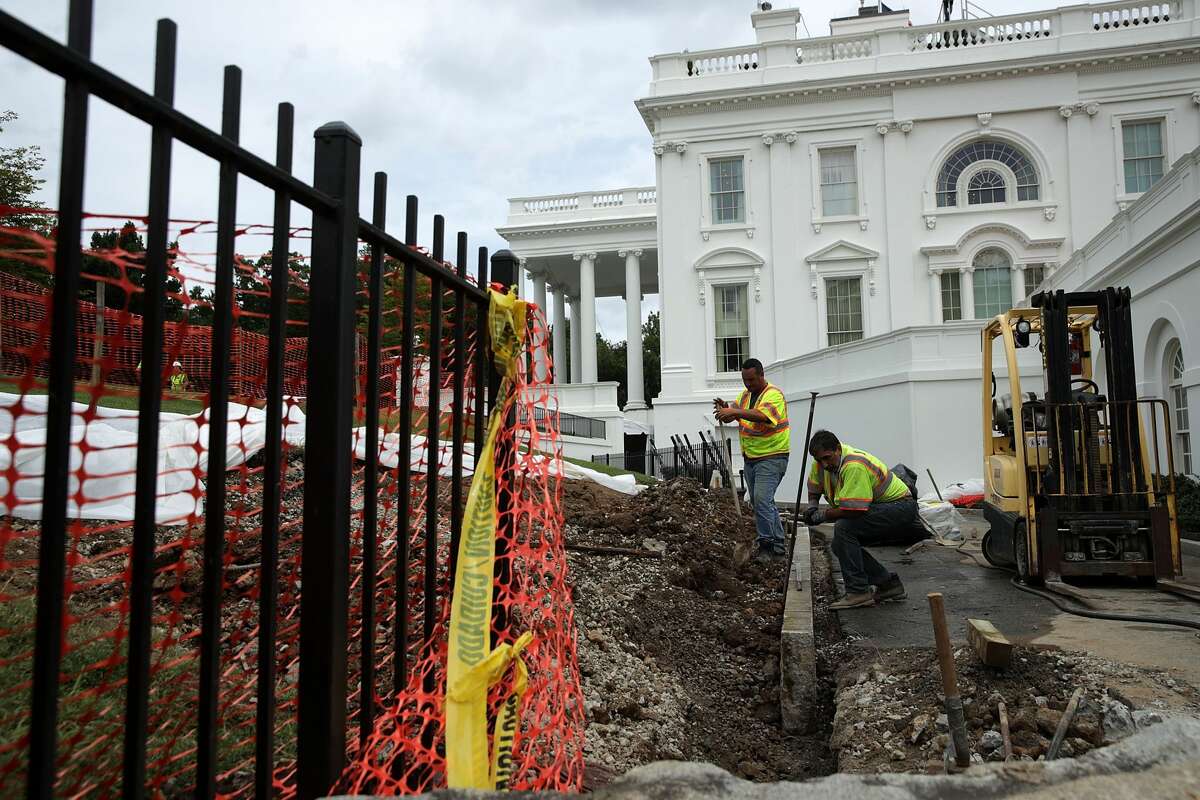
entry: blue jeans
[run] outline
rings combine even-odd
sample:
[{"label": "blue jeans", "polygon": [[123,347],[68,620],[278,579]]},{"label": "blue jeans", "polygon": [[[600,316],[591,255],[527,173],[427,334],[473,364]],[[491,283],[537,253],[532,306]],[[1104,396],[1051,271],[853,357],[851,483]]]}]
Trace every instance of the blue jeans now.
[{"label": "blue jeans", "polygon": [[881,543],[896,530],[910,527],[917,519],[918,505],[910,496],[899,500],[883,503],[872,503],[865,514],[842,518],[835,521],[832,549],[839,560],[847,594],[858,594],[868,592],[871,586],[879,586],[891,580],[893,574],[873,557],[863,546]]},{"label": "blue jeans", "polygon": [[775,500],[776,491],[786,472],[788,461],[788,455],[779,455],[756,460],[745,460],[744,467],[747,496],[754,509],[758,543],[761,547],[768,548],[779,554],[786,552],[783,527]]}]

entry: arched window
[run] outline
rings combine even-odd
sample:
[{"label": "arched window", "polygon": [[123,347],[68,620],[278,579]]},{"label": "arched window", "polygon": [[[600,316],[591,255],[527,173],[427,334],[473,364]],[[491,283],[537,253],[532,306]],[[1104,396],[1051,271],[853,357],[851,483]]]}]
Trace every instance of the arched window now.
[{"label": "arched window", "polygon": [[1175,462],[1176,468],[1181,468],[1184,473],[1193,474],[1193,469],[1187,389],[1184,383],[1185,365],[1181,347],[1176,341],[1169,352],[1168,369],[1168,395],[1173,415]]},{"label": "arched window", "polygon": [[1013,302],[1011,283],[1012,277],[1012,261],[1005,251],[994,248],[989,248],[979,252],[974,258],[973,288],[975,319],[988,319],[1011,309]]},{"label": "arched window", "polygon": [[[991,161],[1007,167],[1015,178],[1015,186],[1011,187],[1018,201],[1036,200],[1040,199],[1039,177],[1032,161],[1022,152],[1008,143],[992,140],[983,140],[969,143],[959,148],[947,158],[939,173],[936,187],[937,207],[951,207],[958,204],[958,185],[964,171],[973,164],[982,161]],[[1002,185],[1007,183],[997,170],[986,171],[1001,179]],[[1002,190],[1000,199],[979,202],[1003,202],[1007,192]],[[982,171],[972,178],[973,185]]]},{"label": "arched window", "polygon": [[1005,183],[1003,177],[995,171],[990,169],[983,169],[973,175],[969,181],[968,192],[968,205],[974,205],[1005,202]]}]

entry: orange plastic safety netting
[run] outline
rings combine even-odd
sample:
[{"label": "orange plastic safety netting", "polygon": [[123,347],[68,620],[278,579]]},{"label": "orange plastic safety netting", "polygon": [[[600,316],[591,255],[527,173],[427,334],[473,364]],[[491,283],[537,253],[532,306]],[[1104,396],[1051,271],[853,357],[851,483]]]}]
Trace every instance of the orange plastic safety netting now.
[{"label": "orange plastic safety netting", "polygon": [[[223,510],[206,506],[210,476],[207,419],[215,254],[212,223],[172,222],[163,349],[159,365],[140,365],[144,219],[89,217],[77,330],[63,657],[59,684],[58,793],[67,796],[117,794],[121,788],[130,613],[130,567],[138,382],[157,373],[162,388],[148,717],[145,735],[147,784],[158,796],[189,796],[195,784],[203,555],[210,531],[221,537],[217,776],[219,794],[251,795],[257,763],[260,603],[268,590],[278,598],[275,618],[272,781],[277,795],[295,794],[305,408],[308,230],[290,231],[283,421],[277,553],[264,546],[266,347],[271,229],[261,226],[239,226],[231,316],[233,324]],[[430,282],[418,278],[410,397],[402,396],[403,268],[389,260],[385,277],[379,379],[375,546],[366,550],[365,515],[367,296],[359,302],[358,369],[350,593],[348,768],[339,785],[388,794],[444,785],[440,719],[450,581],[451,502],[465,498],[474,452],[472,433],[481,401],[473,376],[462,381],[462,439],[454,440],[455,366],[473,364],[479,340],[477,310],[465,307],[460,324],[453,291],[443,291],[440,324],[432,324]],[[575,789],[581,785],[583,716],[558,506],[558,449],[546,327],[540,314],[531,314],[528,358],[512,401],[522,409],[505,430],[510,462],[498,469],[515,500],[503,524],[513,537],[498,590],[502,638],[532,630],[536,641],[525,656],[532,673],[516,747],[513,787]],[[21,790],[28,765],[28,735],[46,414],[45,383],[55,248],[51,220],[26,217],[21,227],[0,228],[0,614],[0,795]],[[362,622],[368,602],[373,610],[373,726],[362,726]],[[426,595],[427,524],[436,529],[432,592]],[[461,493],[452,491],[456,448],[464,465]],[[275,586],[263,586],[263,563],[275,558]],[[431,374],[436,368],[438,401],[430,424]],[[376,575],[371,598],[365,595],[364,564]],[[437,492],[428,491],[430,463],[436,457]],[[408,493],[401,496],[403,463],[408,462]]]}]

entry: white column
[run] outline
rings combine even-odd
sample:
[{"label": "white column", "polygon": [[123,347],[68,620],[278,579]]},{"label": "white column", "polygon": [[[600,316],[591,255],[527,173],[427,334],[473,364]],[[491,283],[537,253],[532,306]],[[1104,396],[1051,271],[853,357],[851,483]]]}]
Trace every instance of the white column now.
[{"label": "white column", "polygon": [[[534,304],[541,310],[543,317],[548,319],[547,294],[545,275],[541,270],[535,268],[527,270],[532,290]],[[541,382],[549,381],[549,363],[545,349],[539,348],[534,351],[534,379]]]},{"label": "white column", "polygon": [[554,316],[553,329],[553,348],[552,355],[554,367],[554,383],[559,385],[569,382],[569,376],[566,371],[567,363],[565,312],[565,286],[552,286],[553,294],[553,312]]},{"label": "white column", "polygon": [[625,292],[627,319],[627,400],[625,411],[647,409],[645,401],[643,359],[641,329],[641,298],[640,258],[643,250],[620,251],[618,255],[625,258]]},{"label": "white column", "polygon": [[941,304],[941,281],[942,269],[929,269],[930,283],[930,308],[931,318],[930,320],[932,324],[939,324],[943,322],[943,314]]},{"label": "white column", "polygon": [[574,257],[580,264],[580,334],[579,338],[582,350],[581,361],[581,383],[595,383],[597,379],[597,363],[595,301],[595,263],[597,256],[596,252],[574,253]]},{"label": "white column", "polygon": [[963,320],[975,319],[973,283],[973,278],[974,266],[960,268],[960,296]]},{"label": "white column", "polygon": [[582,354],[580,330],[582,326],[581,321],[580,298],[577,296],[570,298],[570,308],[571,328],[570,347],[571,351],[570,360],[570,380],[572,384],[582,383]]},{"label": "white column", "polygon": [[1024,299],[1024,264],[1013,264],[1011,274],[1011,288],[1013,308],[1019,306]]}]

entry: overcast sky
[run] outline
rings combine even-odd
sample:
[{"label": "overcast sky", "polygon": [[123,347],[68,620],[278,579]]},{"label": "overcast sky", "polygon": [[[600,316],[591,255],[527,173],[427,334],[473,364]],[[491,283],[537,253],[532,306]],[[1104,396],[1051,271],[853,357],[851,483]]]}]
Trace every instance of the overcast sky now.
[{"label": "overcast sky", "polygon": [[[448,231],[468,230],[472,246],[504,247],[494,228],[506,221],[506,197],[653,184],[654,169],[647,131],[632,103],[647,92],[650,54],[752,43],[750,0],[459,0],[455,2],[278,0],[96,0],[93,58],[103,67],[151,92],[155,20],[167,16],[179,25],[176,104],[181,111],[219,131],[223,66],[233,63],[243,68],[242,145],[273,161],[277,102],[286,100],[296,105],[296,174],[311,181],[313,129],[330,120],[346,120],[364,139],[362,173],[364,201],[369,202],[373,172],[388,172],[392,230],[400,232],[405,194],[421,197],[421,243],[429,244],[432,213],[445,214]],[[85,208],[93,212],[144,215],[147,191],[149,128],[101,102],[92,101]],[[21,116],[0,138],[5,146],[39,145],[47,158],[42,202],[56,206],[62,99],[62,82],[0,48],[0,109],[11,108]],[[184,147],[176,146],[171,213],[174,218],[211,219],[216,217],[216,165]],[[66,0],[0,0],[0,8],[59,40],[65,40]],[[854,14],[858,0],[809,0],[799,3],[812,36],[827,35],[829,17]],[[236,217],[241,223],[271,222],[271,196],[244,180]],[[608,339],[624,340],[624,301],[614,298],[599,301],[598,324]],[[1056,5],[1050,0],[991,0],[986,6],[994,15]],[[935,21],[940,2],[923,0],[911,8],[916,25]],[[657,308],[657,297],[650,297],[643,311]]]}]

